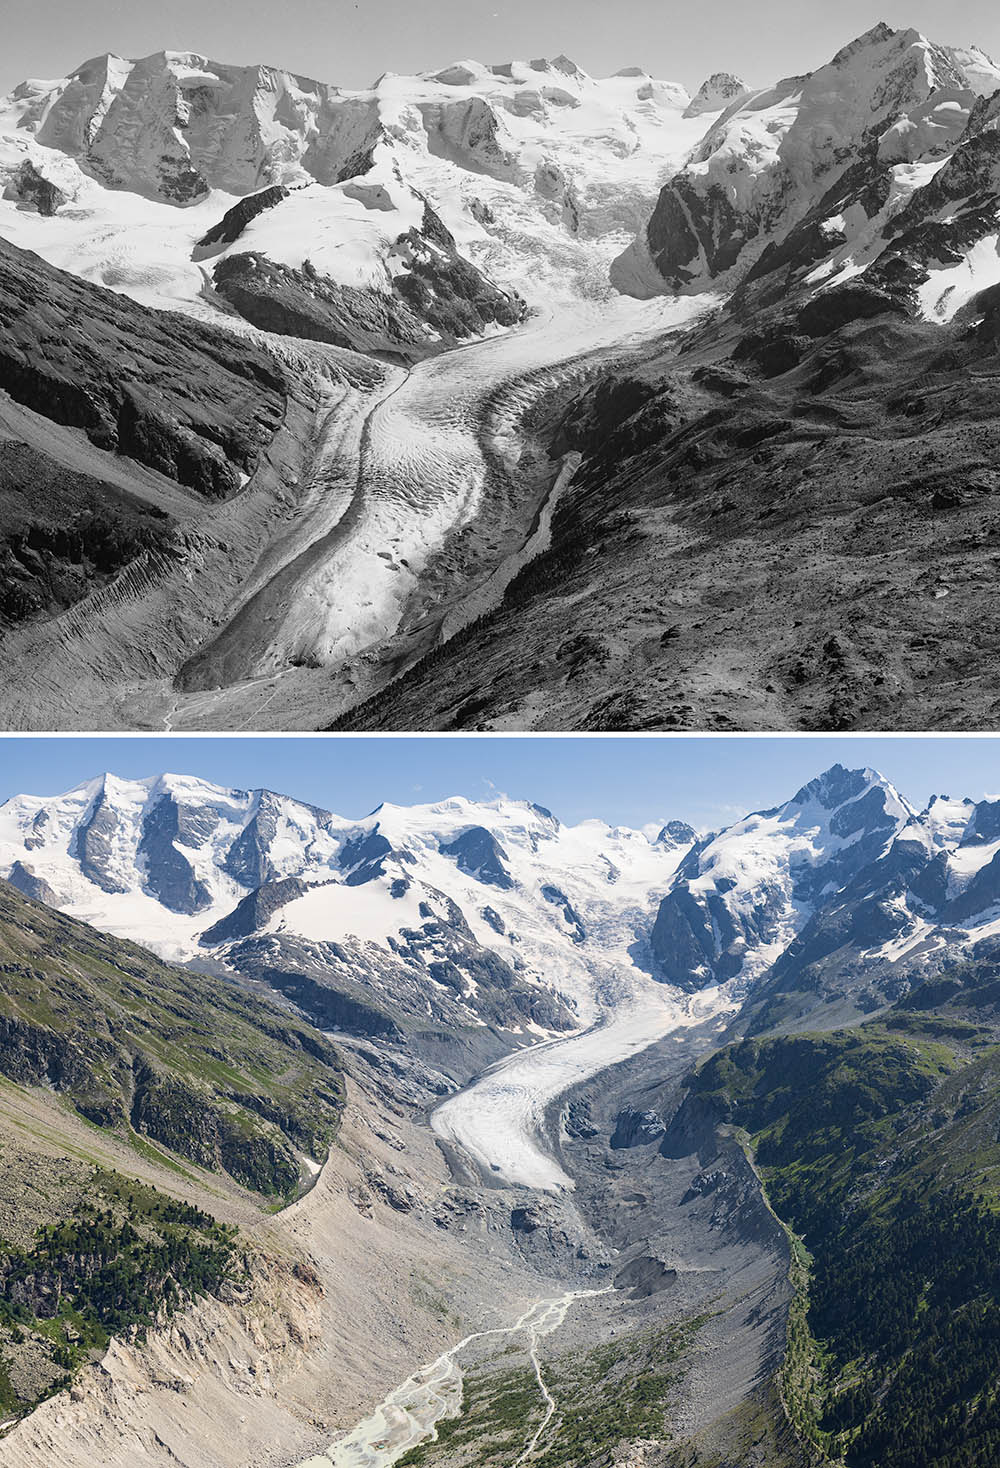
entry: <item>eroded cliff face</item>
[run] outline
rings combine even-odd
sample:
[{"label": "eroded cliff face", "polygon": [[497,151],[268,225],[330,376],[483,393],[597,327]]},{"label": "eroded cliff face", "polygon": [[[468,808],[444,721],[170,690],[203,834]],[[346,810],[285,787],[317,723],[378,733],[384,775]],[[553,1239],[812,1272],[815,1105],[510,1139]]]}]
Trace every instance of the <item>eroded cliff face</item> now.
[{"label": "eroded cliff face", "polygon": [[238,1236],[247,1249],[250,1268],[217,1298],[198,1299],[144,1339],[116,1339],[101,1360],[81,1370],[70,1388],[49,1399],[0,1439],[0,1468],[94,1468],[175,1468],[179,1460],[193,1468],[278,1468],[319,1452],[366,1414],[385,1393],[470,1330],[515,1316],[535,1295],[560,1292],[537,1265],[530,1267],[491,1246],[486,1215],[460,1196],[442,1201],[449,1170],[429,1131],[410,1120],[427,1098],[419,1080],[406,1080],[361,1062],[340,1138],[310,1193],[278,1215],[245,1224]]},{"label": "eroded cliff face", "polygon": [[183,1462],[204,1464],[277,1462],[280,1456],[262,1454],[262,1443],[295,1442],[306,1425],[295,1422],[281,1398],[283,1385],[319,1340],[324,1289],[310,1268],[282,1256],[259,1254],[246,1284],[222,1299],[204,1298],[143,1342],[115,1340],[101,1361],[82,1371],[70,1388],[45,1402],[0,1442],[0,1463],[19,1468],[100,1463],[113,1468]]}]

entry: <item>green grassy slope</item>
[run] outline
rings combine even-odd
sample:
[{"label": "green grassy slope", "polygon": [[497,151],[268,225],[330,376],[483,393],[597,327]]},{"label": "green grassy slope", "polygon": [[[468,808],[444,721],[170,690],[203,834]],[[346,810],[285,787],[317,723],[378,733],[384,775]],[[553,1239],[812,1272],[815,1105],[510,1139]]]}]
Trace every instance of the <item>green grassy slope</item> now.
[{"label": "green grassy slope", "polygon": [[336,1130],[345,1094],[336,1050],[319,1032],[223,979],[171,967],[134,944],[114,939],[28,899],[0,881],[0,1073],[20,1083],[48,1085],[66,1097],[85,1118],[100,1126],[118,1129],[141,1148],[148,1138],[203,1166],[224,1171],[241,1184],[264,1194],[287,1195],[298,1186],[301,1152],[321,1161]]},{"label": "green grassy slope", "polygon": [[0,880],[0,1140],[0,1423],[12,1421],[69,1383],[75,1368],[100,1356],[115,1335],[148,1329],[198,1295],[243,1291],[249,1255],[231,1218],[298,1193],[303,1153],[321,1162],[334,1136],[344,1104],[343,1077],[335,1048],[315,1029],[223,979],[171,967],[134,944],[116,940],[34,901]]}]

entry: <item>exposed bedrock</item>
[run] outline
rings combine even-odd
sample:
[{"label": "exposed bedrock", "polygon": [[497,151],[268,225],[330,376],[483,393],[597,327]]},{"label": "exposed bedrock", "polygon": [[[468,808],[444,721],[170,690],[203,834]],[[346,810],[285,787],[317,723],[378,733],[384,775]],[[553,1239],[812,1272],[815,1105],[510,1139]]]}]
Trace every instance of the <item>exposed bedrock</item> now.
[{"label": "exposed bedrock", "polygon": [[518,295],[497,289],[481,272],[455,252],[415,229],[397,241],[397,249],[407,267],[392,278],[389,290],[342,285],[318,273],[307,260],[300,269],[274,262],[257,252],[229,255],[215,267],[214,278],[217,292],[245,319],[260,329],[407,362],[417,361],[473,336],[492,325],[511,327],[524,320],[528,309]]},{"label": "exposed bedrock", "polygon": [[132,301],[52,269],[37,257],[0,239],[0,386],[15,400],[62,424],[83,429],[95,446],[127,456],[212,499],[232,494],[252,471],[282,420],[286,387],[276,361],[258,347],[184,317],[149,311]]}]

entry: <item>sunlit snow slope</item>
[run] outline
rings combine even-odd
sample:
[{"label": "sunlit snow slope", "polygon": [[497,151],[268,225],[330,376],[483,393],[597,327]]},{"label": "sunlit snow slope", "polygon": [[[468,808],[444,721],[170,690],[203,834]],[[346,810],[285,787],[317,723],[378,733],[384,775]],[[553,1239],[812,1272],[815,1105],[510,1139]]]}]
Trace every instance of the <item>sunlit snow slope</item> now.
[{"label": "sunlit snow slope", "polygon": [[[503,287],[520,290],[532,302],[607,293],[606,263],[642,222],[663,183],[720,110],[685,115],[690,99],[684,88],[632,69],[610,78],[593,79],[564,57],[495,66],[464,61],[422,76],[385,75],[368,91],[351,92],[269,67],[234,68],[188,53],[164,52],[134,62],[108,55],[89,61],[66,79],[24,82],[0,107],[0,231],[60,266],[146,302],[219,316],[211,275],[223,255],[253,251],[299,270],[307,260],[318,273],[342,285],[385,292],[408,264],[399,239],[422,226],[427,202],[453,234],[459,251]],[[236,202],[276,185],[290,192],[248,221],[235,241],[198,246]]]},{"label": "sunlit snow slope", "polygon": [[[945,46],[911,29],[894,30],[881,22],[816,70],[740,96],[713,122],[685,165],[664,188],[647,226],[613,265],[612,277],[621,289],[643,296],[665,291],[703,291],[712,281],[731,287],[791,267],[819,291],[841,285],[900,255],[928,277],[919,288],[919,305],[930,319],[947,320],[979,290],[1000,282],[996,235],[996,197],[1000,184],[989,134],[994,131],[1000,69],[982,50]],[[942,169],[951,174],[951,186],[943,194],[935,181]]]},{"label": "sunlit snow slope", "polygon": [[[55,799],[19,796],[0,807],[0,872],[43,901],[178,960],[212,956],[263,970],[282,959],[329,982],[331,972],[368,985],[366,1001],[395,1008],[405,985],[409,1010],[427,1015],[442,1005],[441,1020],[547,1031],[588,1024],[633,991],[652,914],[693,834],[683,826],[657,837],[592,821],[568,828],[542,808],[511,800],[481,804],[458,798],[431,807],[380,807],[362,822],[345,819],[272,793],[225,790],[179,775],[127,782],[107,774]],[[504,990],[520,994],[511,1010]]]}]

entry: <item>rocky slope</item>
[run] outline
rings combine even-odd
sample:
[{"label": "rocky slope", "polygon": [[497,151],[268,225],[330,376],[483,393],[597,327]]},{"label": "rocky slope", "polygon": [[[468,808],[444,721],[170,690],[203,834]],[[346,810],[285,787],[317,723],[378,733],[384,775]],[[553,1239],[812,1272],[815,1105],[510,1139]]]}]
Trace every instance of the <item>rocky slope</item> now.
[{"label": "rocky slope", "polygon": [[62,610],[134,564],[151,568],[185,558],[184,524],[197,517],[205,503],[234,497],[255,472],[283,422],[293,390],[279,364],[261,349],[179,316],[156,313],[49,267],[41,259],[0,239],[0,317],[4,326],[0,363],[4,489],[0,544],[5,572],[3,619],[8,625]]},{"label": "rocky slope", "polygon": [[[180,1457],[198,1468],[221,1468],[234,1460],[273,1468],[321,1451],[355,1422],[381,1394],[472,1328],[504,1338],[511,1319],[540,1298],[559,1298],[581,1276],[609,1266],[585,1253],[586,1227],[569,1213],[547,1242],[515,1232],[510,1219],[526,1195],[455,1186],[422,1118],[442,1078],[389,1047],[353,1045],[349,1103],[330,1156],[310,1191],[276,1217],[261,1215],[262,1199],[162,1146],[131,1149],[112,1127],[84,1125],[43,1087],[0,1084],[0,1138],[5,1162],[0,1192],[0,1236],[4,1239],[0,1318],[0,1390],[5,1413],[0,1429],[0,1464],[168,1464]],[[149,1017],[148,1047],[156,1041],[165,1015],[182,1075],[190,1051],[224,1029],[230,1062],[256,1023],[267,1037],[274,1010],[228,984],[229,1010],[214,981],[187,973],[183,1000],[170,987],[171,970],[141,951],[22,901],[4,932],[33,943],[38,932],[55,933],[61,961],[75,974],[104,954],[101,987],[91,989],[89,1029],[121,1024],[118,980],[134,984],[132,1026]],[[187,1019],[199,997],[219,1011],[192,1034]],[[139,1005],[138,962],[157,978],[157,993]],[[249,1019],[241,1032],[231,1026],[233,1001]],[[258,1072],[269,1060],[259,1044],[251,1060]],[[281,1016],[285,1031],[306,1033],[306,1026]]]},{"label": "rocky slope", "polygon": [[726,310],[688,334],[682,349],[648,350],[579,395],[570,408],[554,404],[545,426],[553,455],[574,449],[583,459],[553,510],[550,543],[507,587],[503,603],[334,724],[342,729],[567,729],[984,728],[996,722],[990,502],[1000,430],[996,413],[997,303],[989,289],[948,324],[917,321],[908,283],[857,280],[817,294],[780,271],[742,287]]},{"label": "rocky slope", "polygon": [[[140,1342],[204,1300],[220,1311],[251,1299],[259,1287],[260,1253],[240,1236],[237,1224],[252,1221],[274,1199],[297,1197],[327,1155],[345,1107],[345,1084],[338,1054],[321,1033],[221,979],[174,970],[137,946],[107,936],[0,881],[0,1145],[4,1160],[0,1199],[0,1396],[5,1428],[48,1398],[78,1387],[108,1350]],[[21,868],[11,877],[39,897],[50,895]]]},{"label": "rocky slope", "polygon": [[[220,1169],[249,1189],[279,1196],[294,1192],[311,1163],[323,1161],[343,1105],[343,1085],[336,1051],[317,1032],[221,980],[202,973],[193,985],[190,975],[154,960],[143,948],[101,934],[4,883],[0,895],[3,965],[0,1071],[19,1084],[52,1087],[89,1121],[162,1146],[209,1169]],[[25,886],[33,885],[24,870],[11,874]]]},{"label": "rocky slope", "polygon": [[0,298],[3,302],[4,333],[0,385],[14,400],[66,426],[81,428],[95,446],[126,456],[207,497],[231,496],[253,471],[281,420],[287,387],[274,361],[265,352],[180,317],[165,317],[48,268],[38,258],[0,240]]}]

